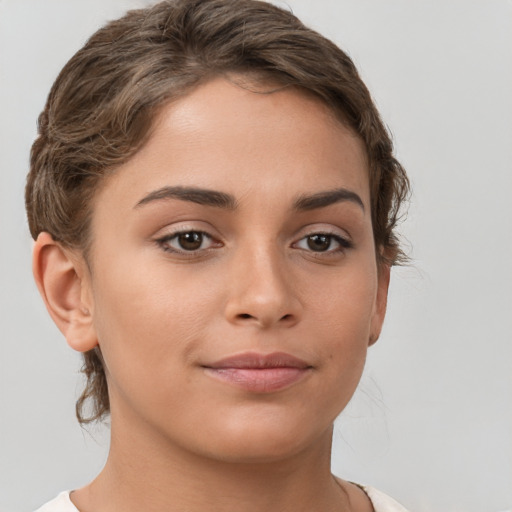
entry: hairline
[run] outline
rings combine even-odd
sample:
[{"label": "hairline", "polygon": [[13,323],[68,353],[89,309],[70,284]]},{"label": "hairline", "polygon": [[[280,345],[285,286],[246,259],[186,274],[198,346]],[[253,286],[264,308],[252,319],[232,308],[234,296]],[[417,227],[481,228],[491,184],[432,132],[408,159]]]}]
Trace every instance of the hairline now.
[{"label": "hairline", "polygon": [[[138,154],[149,141],[163,119],[164,112],[174,104],[189,96],[196,90],[219,78],[223,78],[233,85],[254,94],[273,94],[281,92],[287,89],[293,89],[306,98],[312,99],[322,106],[328,117],[338,128],[342,128],[362,144],[368,178],[370,178],[370,153],[366,143],[361,134],[356,131],[345,117],[341,108],[330,103],[318,93],[306,86],[285,81],[281,71],[274,72],[267,69],[250,68],[237,70],[220,70],[214,73],[207,73],[192,84],[186,85],[173,96],[148,109],[149,126],[147,131],[133,147],[135,151],[124,161],[113,167],[103,167],[101,176],[96,179],[89,199],[85,221],[84,239],[79,246],[73,248],[81,253],[91,275],[93,274],[92,253],[94,238],[92,232],[92,220],[95,203],[100,191],[118,171],[123,166]],[[370,219],[373,214],[373,202],[371,198],[371,184],[369,181],[370,205]],[[255,88],[250,85],[262,86],[266,85],[271,88]],[[376,257],[378,263],[381,258],[377,250]],[[372,221],[372,231],[375,240],[375,231]]]}]

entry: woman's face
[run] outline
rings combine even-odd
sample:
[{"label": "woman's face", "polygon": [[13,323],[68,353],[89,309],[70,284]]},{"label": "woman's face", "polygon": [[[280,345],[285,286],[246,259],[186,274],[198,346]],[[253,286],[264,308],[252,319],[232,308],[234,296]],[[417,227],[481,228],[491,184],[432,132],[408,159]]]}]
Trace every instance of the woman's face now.
[{"label": "woman's face", "polygon": [[112,426],[151,436],[193,453],[228,460],[267,460],[294,453],[328,438],[332,423],[351,398],[362,372],[369,340],[377,339],[385,309],[388,271],[377,272],[371,221],[367,164],[362,142],[336,120],[322,103],[290,87],[267,95],[251,92],[217,78],[161,111],[150,140],[138,154],[106,180],[93,204],[91,273],[84,282],[84,303],[89,309],[106,368],[111,401]]}]

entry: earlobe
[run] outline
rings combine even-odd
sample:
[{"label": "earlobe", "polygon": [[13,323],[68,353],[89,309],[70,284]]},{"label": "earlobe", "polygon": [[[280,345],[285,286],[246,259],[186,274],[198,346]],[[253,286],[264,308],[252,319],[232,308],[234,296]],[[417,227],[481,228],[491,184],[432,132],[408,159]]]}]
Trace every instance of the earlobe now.
[{"label": "earlobe", "polygon": [[36,240],[33,251],[33,272],[36,283],[49,313],[59,329],[64,335],[69,345],[77,351],[84,352],[92,349],[98,344],[91,314],[92,305],[87,303],[86,283],[83,278],[83,271],[77,258],[73,258],[71,252],[63,248],[59,243],[55,242],[49,233],[41,232]]},{"label": "earlobe", "polygon": [[382,263],[379,265],[378,276],[378,283],[375,306],[372,318],[369,340],[368,346],[373,345],[379,338],[382,328],[386,312],[387,304],[387,300],[390,278],[390,265],[386,263]]}]

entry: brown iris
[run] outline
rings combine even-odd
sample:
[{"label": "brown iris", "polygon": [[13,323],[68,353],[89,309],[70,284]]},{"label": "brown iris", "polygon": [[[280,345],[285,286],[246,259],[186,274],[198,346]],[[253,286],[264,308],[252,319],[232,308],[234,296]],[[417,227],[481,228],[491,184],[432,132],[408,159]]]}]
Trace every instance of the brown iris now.
[{"label": "brown iris", "polygon": [[203,241],[203,234],[199,232],[185,232],[187,233],[182,233],[177,236],[178,243],[182,249],[191,251],[200,249]]},{"label": "brown iris", "polygon": [[332,237],[330,235],[320,234],[314,234],[316,235],[311,235],[307,237],[307,244],[309,249],[316,252],[320,252],[328,250],[330,246]]}]

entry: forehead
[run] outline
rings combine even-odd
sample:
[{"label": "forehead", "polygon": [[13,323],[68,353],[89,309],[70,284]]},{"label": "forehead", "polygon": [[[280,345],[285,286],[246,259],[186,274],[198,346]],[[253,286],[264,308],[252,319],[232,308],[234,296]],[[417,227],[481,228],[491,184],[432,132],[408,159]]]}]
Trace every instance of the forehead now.
[{"label": "forehead", "polygon": [[355,133],[339,121],[332,110],[316,97],[298,88],[234,82],[221,78],[217,78],[198,87],[186,96],[163,107],[155,118],[151,135],[143,148],[126,163],[119,167],[103,188],[115,187],[123,196],[143,195],[160,186],[177,185],[222,189],[233,194],[266,194],[273,188],[287,182],[286,189],[295,193],[335,187],[343,186],[357,189],[367,204],[369,192],[366,154],[363,143]]}]

